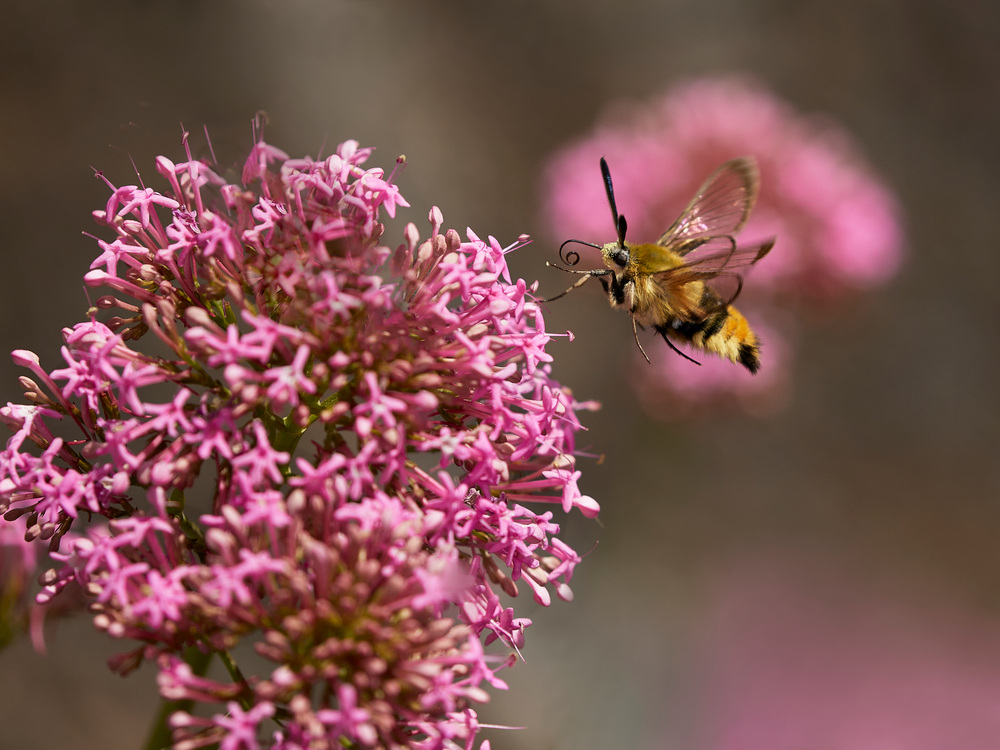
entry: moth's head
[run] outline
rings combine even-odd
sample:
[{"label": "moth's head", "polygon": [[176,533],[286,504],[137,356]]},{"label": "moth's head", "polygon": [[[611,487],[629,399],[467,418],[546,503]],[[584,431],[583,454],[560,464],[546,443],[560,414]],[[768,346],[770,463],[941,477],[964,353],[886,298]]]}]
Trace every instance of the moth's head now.
[{"label": "moth's head", "polygon": [[605,265],[613,270],[622,270],[627,266],[630,260],[630,252],[628,247],[624,242],[616,241],[604,245],[601,250]]}]

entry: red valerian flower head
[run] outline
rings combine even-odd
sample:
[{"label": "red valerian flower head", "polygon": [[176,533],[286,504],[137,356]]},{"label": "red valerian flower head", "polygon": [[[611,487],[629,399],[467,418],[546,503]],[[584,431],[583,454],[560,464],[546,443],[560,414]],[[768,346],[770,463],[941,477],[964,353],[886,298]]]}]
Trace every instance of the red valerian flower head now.
[{"label": "red valerian flower head", "polygon": [[[499,602],[526,584],[541,604],[573,595],[568,585],[580,556],[560,540],[554,510],[597,516],[598,505],[578,489],[575,440],[581,403],[550,376],[549,338],[531,285],[510,276],[504,256],[527,241],[526,236],[509,245],[444,228],[440,210],[431,209],[429,235],[408,223],[396,248],[384,244],[380,215],[408,206],[389,174],[363,166],[372,153],[350,140],[325,159],[295,159],[260,141],[253,147],[240,184],[228,183],[201,161],[156,160],[168,188],[112,187],[112,197],[94,218],[111,233],[84,280],[101,293],[87,320],[63,332],[65,366],[49,371],[28,351],[14,354],[34,377],[21,379],[29,405],[0,408],[15,434],[0,457],[0,509],[62,565],[46,573],[40,601],[49,602],[72,583],[88,594],[97,626],[112,637],[135,639],[141,646],[113,660],[123,674],[147,660],[157,664],[162,697],[216,705],[215,712],[175,713],[171,719],[175,747],[250,747],[269,732],[269,746],[470,747],[479,727],[473,705],[488,698],[485,686],[506,687],[494,672],[512,661],[530,622]],[[239,670],[231,651],[243,643],[251,646],[271,667],[255,675]],[[211,680],[190,660],[191,650],[221,657],[231,679]],[[497,639],[511,649],[507,656],[486,654],[482,644]]]}]

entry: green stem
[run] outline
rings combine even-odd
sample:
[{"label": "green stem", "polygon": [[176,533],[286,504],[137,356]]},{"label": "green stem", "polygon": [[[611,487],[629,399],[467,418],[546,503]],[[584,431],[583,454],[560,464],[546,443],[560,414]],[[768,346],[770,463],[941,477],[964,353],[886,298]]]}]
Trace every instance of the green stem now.
[{"label": "green stem", "polygon": [[[222,662],[234,683],[241,685],[249,690],[247,681],[239,669],[231,655],[228,651],[220,651],[219,655]],[[248,711],[253,707],[253,703],[249,695],[243,695],[237,699],[243,709]]]}]

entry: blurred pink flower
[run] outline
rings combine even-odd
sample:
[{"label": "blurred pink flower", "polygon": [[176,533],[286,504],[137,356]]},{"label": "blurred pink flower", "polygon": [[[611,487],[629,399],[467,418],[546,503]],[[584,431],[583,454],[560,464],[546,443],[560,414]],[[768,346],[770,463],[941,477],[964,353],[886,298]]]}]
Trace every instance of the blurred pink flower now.
[{"label": "blurred pink flower", "polygon": [[38,631],[31,633],[40,644],[40,620],[31,617],[32,611],[31,585],[38,563],[38,552],[36,546],[25,540],[25,523],[19,519],[13,523],[0,525],[0,648],[4,647],[27,628],[30,620],[39,627]]},{"label": "blurred pink flower", "polygon": [[[753,271],[738,304],[753,326],[759,325],[755,307],[765,300],[782,308],[808,309],[884,283],[896,273],[903,258],[903,237],[897,200],[858,153],[846,131],[828,120],[801,115],[759,83],[743,77],[702,78],[679,85],[651,103],[627,106],[618,102],[595,132],[552,155],[542,180],[546,217],[555,236],[603,243],[614,235],[597,160],[605,155],[611,168],[619,210],[626,216],[632,242],[653,241],[672,223],[707,176],[728,159],[746,155],[756,157],[761,173],[761,191],[753,214],[737,240],[742,245],[776,236],[776,247]],[[752,405],[755,394],[768,394],[756,407],[779,404],[772,387],[788,378],[775,377],[767,388],[728,363],[710,376],[707,362],[681,385],[676,374],[693,367],[686,361],[652,375],[643,360],[640,392],[647,394],[653,377],[662,378],[661,389],[690,397],[699,390],[705,393],[742,392],[741,402]],[[769,369],[789,366],[792,358],[784,345],[770,347],[766,337],[761,379]],[[591,255],[595,266],[600,264],[596,251]],[[775,352],[787,355],[776,361]]]},{"label": "blurred pink flower", "polygon": [[825,572],[799,557],[746,565],[720,578],[708,619],[699,629],[703,639],[693,661],[702,685],[698,747],[714,750],[882,750],[939,750],[946,748],[993,750],[1000,735],[1000,635],[994,618],[982,618],[963,613],[947,601],[919,608],[887,599],[883,591],[872,591],[863,581]]}]

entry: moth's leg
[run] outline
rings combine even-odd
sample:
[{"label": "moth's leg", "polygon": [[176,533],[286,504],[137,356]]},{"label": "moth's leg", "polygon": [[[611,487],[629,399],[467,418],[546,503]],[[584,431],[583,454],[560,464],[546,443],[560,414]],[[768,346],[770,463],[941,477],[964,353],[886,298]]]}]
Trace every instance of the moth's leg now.
[{"label": "moth's leg", "polygon": [[592,276],[588,274],[582,276],[580,279],[563,292],[555,296],[545,299],[539,301],[545,303],[560,299],[571,291],[581,286],[589,280]]},{"label": "moth's leg", "polygon": [[[619,306],[626,304],[626,285],[632,282],[627,281],[621,281],[620,277],[612,271],[612,278],[609,285],[610,289],[606,288],[613,304]],[[633,312],[630,307],[628,312]]]},{"label": "moth's leg", "polygon": [[695,364],[700,366],[702,364],[679,349],[669,338],[667,334],[667,330],[665,326],[656,326],[656,330],[672,350],[684,358]]},{"label": "moth's leg", "polygon": [[614,272],[609,269],[603,269],[588,271],[576,271],[562,268],[553,264],[546,264],[551,266],[570,273],[577,273],[582,274],[580,279],[563,292],[553,297],[542,300],[539,302],[550,302],[561,298],[573,290],[581,286],[591,278],[597,277],[607,289],[607,283],[603,277]]},{"label": "moth's leg", "polygon": [[637,329],[637,322],[635,317],[633,315],[632,320],[634,338],[636,343],[640,351],[648,363],[652,364],[651,363],[650,359],[646,353],[640,342],[638,338]]}]

